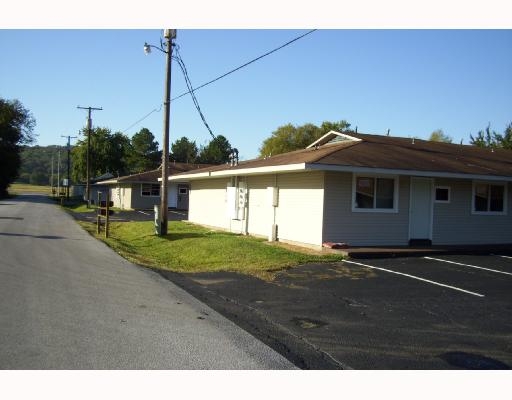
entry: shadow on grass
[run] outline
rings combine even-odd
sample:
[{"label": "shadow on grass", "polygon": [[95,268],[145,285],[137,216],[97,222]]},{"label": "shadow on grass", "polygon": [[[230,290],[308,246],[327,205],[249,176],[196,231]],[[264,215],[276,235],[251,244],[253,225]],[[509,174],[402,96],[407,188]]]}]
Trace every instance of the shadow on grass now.
[{"label": "shadow on grass", "polygon": [[161,238],[164,239],[168,241],[176,241],[185,239],[202,238],[207,238],[211,237],[211,234],[207,233],[199,233],[187,232],[184,232],[180,233],[169,233]]}]

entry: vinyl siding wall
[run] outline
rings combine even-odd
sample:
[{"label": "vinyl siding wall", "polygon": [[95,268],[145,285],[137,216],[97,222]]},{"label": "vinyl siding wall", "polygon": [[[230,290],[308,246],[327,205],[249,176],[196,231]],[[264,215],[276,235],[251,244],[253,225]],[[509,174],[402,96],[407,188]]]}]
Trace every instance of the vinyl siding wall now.
[{"label": "vinyl siding wall", "polygon": [[[141,183],[131,183],[129,184],[120,184],[110,189],[111,200],[114,202],[114,207],[127,210],[134,209],[152,209],[155,205],[160,204],[160,196],[142,196],[141,191]],[[176,208],[177,204],[177,184],[173,183],[170,183],[168,189],[168,206],[171,208]]]},{"label": "vinyl siding wall", "polygon": [[[268,237],[275,222],[278,226],[278,238],[282,241],[295,242],[307,245],[320,246],[322,242],[323,184],[323,172],[306,172],[275,175],[270,175],[239,177],[239,181],[245,182],[248,190],[248,208],[246,216],[247,220],[233,220],[227,217],[226,202],[226,187],[231,178],[191,181],[189,216],[190,221],[204,225],[222,228],[233,232],[248,233],[254,235]],[[279,191],[278,206],[274,209],[269,200],[268,187],[277,186]]]},{"label": "vinyl siding wall", "polygon": [[399,177],[399,190],[398,213],[364,212],[352,212],[352,187],[353,177],[351,173],[331,172],[325,172],[325,196],[323,226],[323,242],[342,242],[354,246],[408,245],[409,230],[409,191],[410,179],[406,177]]},{"label": "vinyl siding wall", "polygon": [[324,196],[324,172],[315,171],[311,172],[283,174],[278,175],[277,186],[279,188],[278,199],[278,206],[276,209],[276,223],[278,226],[278,238],[282,241],[295,242],[309,245],[318,246],[322,246],[322,229],[324,206],[323,208]]},{"label": "vinyl siding wall", "polygon": [[199,180],[191,182],[191,189],[189,193],[189,221],[200,224],[225,229],[229,229],[229,220],[226,211],[226,188],[229,178],[222,178],[220,179]]},{"label": "vinyl siding wall", "polygon": [[248,194],[248,233],[255,235],[267,237],[271,232],[272,225],[274,222],[274,208],[269,202],[267,187],[275,186],[275,175],[264,175],[262,176],[251,176],[247,178]]},{"label": "vinyl siding wall", "polygon": [[450,203],[434,203],[433,234],[433,244],[441,245],[462,244],[481,244],[504,243],[512,243],[512,198],[511,194],[512,184],[508,183],[507,194],[506,215],[472,215],[472,180],[463,180],[436,179],[434,185],[450,187]]},{"label": "vinyl siding wall", "polygon": [[110,193],[111,199],[114,203],[114,207],[117,207],[121,209],[131,209],[131,199],[132,187],[128,183],[123,185],[119,185],[111,188]]}]

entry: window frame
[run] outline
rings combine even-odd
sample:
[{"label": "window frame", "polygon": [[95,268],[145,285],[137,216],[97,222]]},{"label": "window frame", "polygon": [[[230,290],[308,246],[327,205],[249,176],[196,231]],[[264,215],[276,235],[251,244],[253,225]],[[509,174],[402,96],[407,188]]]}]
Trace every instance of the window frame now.
[{"label": "window frame", "polygon": [[[507,215],[508,197],[508,185],[506,182],[494,181],[473,181],[472,186],[471,212],[472,215],[481,215],[485,216],[502,215]],[[491,185],[492,186],[499,186],[503,187],[503,211],[489,211],[491,198],[489,195],[487,207],[488,211],[477,211],[475,206],[476,206],[475,198],[476,190],[477,185],[487,185],[489,189]]]},{"label": "window frame", "polygon": [[[447,204],[451,203],[451,187],[449,186],[436,185],[434,188],[434,203],[443,204]],[[448,199],[446,200],[438,200],[437,197],[437,190],[439,189],[444,189],[448,191]]]},{"label": "window frame", "polygon": [[[354,173],[352,181],[352,201],[351,208],[352,212],[359,213],[399,213],[399,175],[372,174],[358,173]],[[356,203],[357,187],[357,182],[358,178],[369,178],[374,180],[374,208],[358,208]],[[377,200],[376,195],[377,186],[376,181],[378,179],[389,179],[393,180],[393,208],[376,208],[376,204]]]},{"label": "window frame", "polygon": [[[160,184],[152,183],[142,183],[141,185],[141,189],[140,194],[141,192],[141,197],[160,197],[160,191],[161,189]],[[153,190],[155,186],[158,186],[158,195],[153,194]],[[148,190],[144,190],[144,186],[150,186],[149,192]],[[148,192],[151,194],[144,194]]]}]

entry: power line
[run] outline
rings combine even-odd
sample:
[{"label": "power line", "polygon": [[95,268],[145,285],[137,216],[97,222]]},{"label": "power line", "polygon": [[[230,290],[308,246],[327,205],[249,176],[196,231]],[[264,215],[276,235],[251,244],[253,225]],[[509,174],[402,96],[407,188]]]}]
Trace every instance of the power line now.
[{"label": "power line", "polygon": [[158,109],[155,108],[143,117],[138,120],[131,125],[129,127],[122,131],[122,133],[124,133],[136,125],[141,122],[145,119],[150,115],[155,112],[160,112],[162,107],[162,104],[160,104],[160,108]]},{"label": "power line", "polygon": [[193,90],[191,82],[184,62],[179,52],[179,48],[176,48],[176,57],[174,57],[183,72],[187,87],[192,98],[195,106],[204,124],[208,130],[214,141],[216,138],[208,124],[202,112],[197,99]]},{"label": "power line", "polygon": [[[189,87],[187,83],[188,91],[183,93],[178,96],[171,99],[171,102],[180,98],[188,94],[194,94],[194,92],[223,78],[253,63],[283,48],[291,44],[316,31],[318,29],[313,29],[297,37],[274,49],[256,58],[218,77],[195,88]],[[157,110],[156,108],[134,123],[124,130],[123,133],[130,129],[134,126],[141,122],[154,112],[160,112],[163,104],[160,104],[160,108]],[[212,135],[210,128],[208,127],[209,130]]]},{"label": "power line", "polygon": [[314,29],[309,31],[304,34],[299,36],[280,46],[256,58],[228,72],[214,79],[178,96],[171,99],[171,101],[176,100],[190,93],[198,90],[225,77],[263,58],[285,47],[306,36],[316,31],[318,29]]}]

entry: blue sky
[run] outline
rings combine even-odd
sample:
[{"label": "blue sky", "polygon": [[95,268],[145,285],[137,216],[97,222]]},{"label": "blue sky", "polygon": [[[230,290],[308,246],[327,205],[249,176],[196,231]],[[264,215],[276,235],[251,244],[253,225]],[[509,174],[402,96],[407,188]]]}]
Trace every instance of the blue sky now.
[{"label": "blue sky", "polygon": [[[264,139],[280,126],[289,123],[296,125],[346,119],[362,133],[385,134],[389,128],[393,136],[427,138],[435,129],[441,129],[457,142],[469,143],[469,136],[490,125],[500,133],[512,119],[512,30],[368,30],[320,29],[292,44],[198,91],[196,95],[207,121],[214,133],[226,136],[232,145],[238,148],[242,159],[255,158]],[[39,145],[66,144],[62,135],[76,136],[85,123],[86,112],[76,106],[102,107],[103,111],[93,112],[93,125],[124,132],[130,137],[144,127],[150,129],[161,144],[163,112],[159,110],[126,131],[135,122],[161,105],[163,100],[165,56],[157,51],[146,57],[143,52],[143,42],[159,44],[162,30],[126,30],[0,29],[0,46],[3,56],[0,65],[0,98],[19,99],[34,114]],[[178,29],[177,43],[194,86],[198,86],[308,31],[291,29],[219,30]],[[184,135],[203,146],[211,138],[188,95],[171,102],[171,143]],[[181,95],[186,89],[181,70],[173,62],[171,97]]]}]

